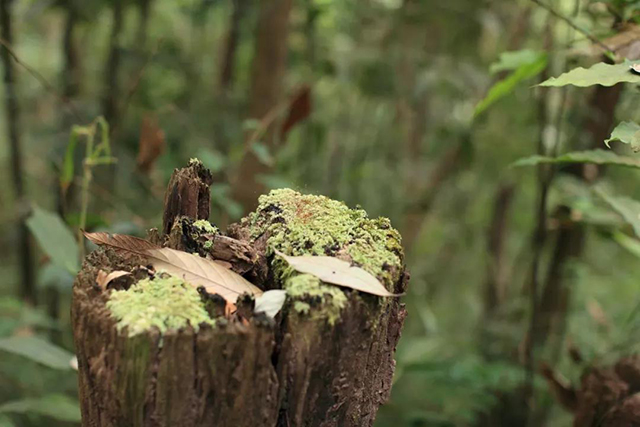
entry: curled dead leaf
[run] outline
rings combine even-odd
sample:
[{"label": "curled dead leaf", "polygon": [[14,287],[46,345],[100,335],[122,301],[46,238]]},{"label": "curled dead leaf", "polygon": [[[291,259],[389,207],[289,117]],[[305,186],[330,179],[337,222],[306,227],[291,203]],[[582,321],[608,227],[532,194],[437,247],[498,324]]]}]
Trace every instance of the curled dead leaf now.
[{"label": "curled dead leaf", "polygon": [[96,282],[102,290],[106,290],[108,284],[113,280],[119,277],[126,275],[130,275],[131,273],[126,271],[118,270],[113,271],[107,274],[104,270],[99,270],[97,275]]}]

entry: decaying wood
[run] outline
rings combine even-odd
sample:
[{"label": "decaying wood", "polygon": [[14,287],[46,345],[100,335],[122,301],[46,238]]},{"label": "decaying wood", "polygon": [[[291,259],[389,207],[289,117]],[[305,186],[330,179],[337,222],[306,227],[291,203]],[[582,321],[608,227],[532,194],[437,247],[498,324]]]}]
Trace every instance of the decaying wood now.
[{"label": "decaying wood", "polygon": [[170,231],[176,218],[182,216],[186,216],[193,219],[209,219],[210,197],[209,188],[213,179],[211,174],[200,162],[194,161],[186,168],[180,169],[176,169],[172,175],[165,194],[163,222],[163,233],[167,235]]},{"label": "decaying wood", "polygon": [[[222,319],[213,327],[203,327],[196,333],[190,328],[166,332],[162,337],[155,332],[129,338],[124,330],[119,333],[106,305],[108,293],[95,284],[99,271],[133,271],[137,281],[146,275],[145,260],[134,254],[117,253],[111,248],[101,248],[89,255],[74,284],[72,316],[78,361],[83,426],[189,426],[278,427],[290,426],[357,427],[373,425],[378,408],[389,398],[395,363],[393,356],[406,313],[404,306],[397,298],[381,298],[353,291],[346,291],[347,302],[335,324],[295,311],[288,302],[274,321],[251,312],[251,301],[239,301],[238,308],[244,321]],[[230,236],[202,233],[194,238],[190,228],[195,220],[208,215],[208,177],[193,164],[188,168],[175,172],[167,191],[164,237],[155,232],[149,236],[154,243],[225,260],[264,290],[272,286],[274,279],[267,274],[266,235],[251,242],[249,230],[239,225],[231,227]],[[401,271],[391,292],[401,293],[406,290],[408,274]],[[134,277],[128,276],[114,280],[110,286],[121,280],[130,285]]]}]

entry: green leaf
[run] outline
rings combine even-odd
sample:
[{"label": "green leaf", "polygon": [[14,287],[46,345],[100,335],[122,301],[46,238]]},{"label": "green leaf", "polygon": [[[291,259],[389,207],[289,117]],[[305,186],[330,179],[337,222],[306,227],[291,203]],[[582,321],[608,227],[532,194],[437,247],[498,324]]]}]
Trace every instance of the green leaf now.
[{"label": "green leaf", "polygon": [[201,160],[204,165],[213,173],[216,173],[222,171],[228,162],[224,155],[222,155],[219,151],[204,147],[202,147],[196,152],[197,156],[196,157]]},{"label": "green leaf", "polygon": [[53,288],[66,293],[70,292],[72,288],[74,277],[67,269],[54,263],[49,263],[39,270],[37,283],[40,288]]},{"label": "green leaf", "polygon": [[623,217],[624,220],[633,227],[635,234],[640,237],[640,201],[635,200],[624,196],[617,196],[609,193],[601,186],[599,186],[594,189],[595,193],[599,196],[614,210]]},{"label": "green leaf", "polygon": [[71,273],[76,274],[79,270],[79,249],[73,234],[58,215],[35,206],[32,214],[27,221],[27,226],[35,237],[42,249],[51,259],[56,264],[67,269]]},{"label": "green leaf", "polygon": [[640,241],[636,238],[631,237],[621,232],[617,231],[613,233],[613,240],[617,242],[621,246],[629,252],[634,255],[640,258]]},{"label": "green leaf", "polygon": [[260,162],[268,166],[273,166],[274,160],[272,156],[269,151],[269,148],[264,144],[260,142],[254,142],[252,145],[252,150]]},{"label": "green leaf", "polygon": [[10,418],[4,415],[0,415],[0,427],[14,427],[17,425],[13,423]]},{"label": "green leaf", "polygon": [[73,180],[74,174],[74,157],[75,149],[77,145],[78,137],[78,133],[73,129],[72,129],[67,146],[66,150],[60,179],[60,183],[63,191],[66,191]]},{"label": "green leaf", "polygon": [[12,401],[0,404],[0,413],[35,414],[46,416],[56,420],[70,422],[81,422],[81,416],[78,401],[62,394],[51,394],[39,398],[25,399]]},{"label": "green leaf", "polygon": [[474,116],[478,116],[494,103],[512,92],[518,84],[537,75],[545,69],[547,65],[547,57],[545,54],[536,61],[532,63],[522,65],[506,78],[493,85],[483,100],[479,102],[475,109]]},{"label": "green leaf", "polygon": [[33,336],[13,336],[15,337],[4,338],[0,339],[0,350],[25,357],[46,366],[54,369],[67,370],[71,369],[70,365],[70,361],[73,356],[71,353],[40,338]]},{"label": "green leaf", "polygon": [[640,151],[640,125],[633,122],[629,122],[625,121],[620,123],[613,131],[610,137],[604,141],[607,146],[610,147],[610,142],[615,141],[621,142],[625,144],[629,144],[634,151]]},{"label": "green leaf", "polygon": [[540,86],[555,87],[570,85],[581,87],[586,87],[595,85],[610,86],[623,82],[632,83],[640,83],[640,75],[634,73],[630,68],[630,64],[638,63],[638,60],[633,62],[628,62],[613,65],[605,63],[598,63],[587,69],[580,67],[565,73],[556,78],[551,78],[540,84]]},{"label": "green leaf", "polygon": [[555,157],[548,157],[536,155],[517,160],[512,165],[513,167],[530,166],[534,166],[540,164],[586,163],[590,163],[602,165],[608,165],[623,166],[633,168],[640,168],[640,159],[618,155],[610,151],[602,150],[591,150],[587,151],[571,152]]},{"label": "green leaf", "polygon": [[524,65],[535,63],[545,56],[546,58],[546,53],[529,49],[525,49],[517,51],[504,52],[499,55],[499,60],[490,66],[490,73],[495,74],[502,71],[510,71],[515,70]]}]

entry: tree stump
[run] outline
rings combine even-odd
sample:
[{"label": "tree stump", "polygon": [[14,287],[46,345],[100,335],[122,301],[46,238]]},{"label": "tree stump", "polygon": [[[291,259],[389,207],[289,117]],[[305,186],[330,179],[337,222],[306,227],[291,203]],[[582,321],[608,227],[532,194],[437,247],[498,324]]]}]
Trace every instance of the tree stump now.
[{"label": "tree stump", "polygon": [[[226,235],[201,220],[208,217],[210,174],[195,160],[187,168],[174,172],[165,197],[164,233],[150,232],[149,241],[220,260],[262,289],[285,288],[287,299],[275,320],[252,312],[253,299],[245,296],[238,301],[238,314],[228,317],[214,317],[213,322],[176,328],[150,326],[142,331],[113,316],[108,304],[115,292],[131,289],[136,282],[150,278],[143,257],[119,254],[108,248],[100,248],[89,255],[75,281],[73,291],[72,318],[78,363],[82,426],[371,426],[379,408],[389,397],[395,364],[393,356],[406,313],[398,298],[382,298],[320,282],[316,277],[294,272],[273,250],[292,255],[328,255],[347,260],[374,274],[392,292],[403,293],[408,282],[399,236],[386,219],[371,219],[360,209],[348,209],[344,204],[319,196],[305,196],[291,190],[278,190],[260,198],[260,208],[229,228]],[[99,271],[123,270],[132,273],[111,281],[105,289],[95,283]]]}]

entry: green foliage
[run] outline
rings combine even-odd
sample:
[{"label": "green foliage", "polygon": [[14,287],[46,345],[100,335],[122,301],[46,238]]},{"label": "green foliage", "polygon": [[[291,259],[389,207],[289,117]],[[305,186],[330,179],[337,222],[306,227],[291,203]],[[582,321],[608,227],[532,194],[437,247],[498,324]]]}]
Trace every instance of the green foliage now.
[{"label": "green foliage", "polygon": [[34,206],[32,215],[27,220],[27,225],[42,249],[51,259],[54,264],[74,274],[79,271],[79,251],[78,246],[71,232],[60,217],[56,214],[40,208],[38,206]]},{"label": "green foliage", "polygon": [[503,71],[512,71],[524,66],[536,63],[542,59],[547,57],[547,53],[530,49],[524,49],[517,51],[510,51],[501,53],[498,61],[492,64],[491,65],[489,70],[492,75]]},{"label": "green foliage", "polygon": [[640,126],[634,122],[625,122],[620,123],[613,131],[610,137],[604,141],[607,146],[610,146],[610,142],[617,141],[630,145],[633,150],[636,151],[640,150]]},{"label": "green foliage", "polygon": [[598,149],[596,150],[573,152],[566,153],[556,157],[548,157],[536,155],[524,158],[514,162],[512,166],[516,167],[527,166],[533,166],[541,164],[560,164],[583,163],[589,163],[601,165],[607,165],[622,166],[636,169],[640,168],[640,159],[618,155],[612,152]]},{"label": "green foliage", "polygon": [[[516,56],[517,61],[523,62],[509,76],[493,85],[483,100],[479,102],[475,108],[474,116],[478,116],[482,113],[498,100],[508,95],[522,82],[530,79],[538,75],[546,68],[548,60],[547,55],[543,53],[535,55],[527,54],[523,55],[521,54]],[[518,62],[512,57],[505,59],[503,57],[496,67],[501,68],[512,66]],[[528,58],[530,62],[523,61]]]},{"label": "green foliage", "polygon": [[33,336],[14,336],[0,339],[0,351],[3,351],[23,356],[48,367],[61,370],[71,370],[70,362],[73,356],[72,354],[61,348],[56,346],[41,338]]},{"label": "green foliage", "polygon": [[640,202],[628,197],[612,195],[601,186],[597,186],[595,191],[603,200],[607,202],[612,209],[622,216],[627,223],[632,226],[635,233],[640,238]]},{"label": "green foliage", "polygon": [[633,72],[630,68],[631,64],[640,63],[640,62],[629,62],[613,65],[605,63],[598,63],[587,69],[581,67],[574,69],[555,78],[551,78],[540,84],[541,86],[556,87],[571,85],[582,87],[586,87],[595,85],[610,86],[620,83],[640,83],[640,75]]},{"label": "green foliage", "polygon": [[42,415],[55,420],[71,422],[80,422],[80,409],[77,400],[67,397],[69,396],[58,394],[51,394],[36,398],[18,400],[2,403],[0,405],[0,414],[33,414]]}]

